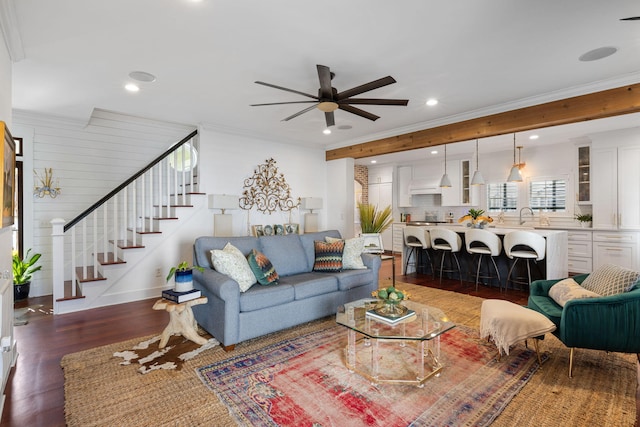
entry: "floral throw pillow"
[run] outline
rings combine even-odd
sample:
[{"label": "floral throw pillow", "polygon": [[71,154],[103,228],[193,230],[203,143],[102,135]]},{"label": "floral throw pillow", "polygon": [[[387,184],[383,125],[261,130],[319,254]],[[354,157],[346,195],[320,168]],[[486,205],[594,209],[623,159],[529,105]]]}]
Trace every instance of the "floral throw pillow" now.
[{"label": "floral throw pillow", "polygon": [[279,276],[269,259],[262,253],[254,249],[253,249],[247,258],[250,267],[258,282],[262,285],[266,285],[277,284]]},{"label": "floral throw pillow", "polygon": [[244,292],[249,289],[252,285],[256,283],[256,278],[242,252],[230,243],[227,243],[222,250],[212,250],[211,255],[212,263],[215,270],[228,276],[239,284],[240,291]]},{"label": "floral throw pillow", "polygon": [[338,272],[343,270],[343,263],[342,261],[345,244],[344,240],[339,239],[337,242],[330,243],[322,241],[314,241],[315,256],[315,260],[313,268],[313,271],[324,272]]},{"label": "floral throw pillow", "polygon": [[564,307],[567,302],[574,299],[589,298],[600,297],[600,295],[594,292],[588,290],[582,287],[572,278],[567,278],[556,283],[549,289],[549,297],[553,299],[560,306]]}]

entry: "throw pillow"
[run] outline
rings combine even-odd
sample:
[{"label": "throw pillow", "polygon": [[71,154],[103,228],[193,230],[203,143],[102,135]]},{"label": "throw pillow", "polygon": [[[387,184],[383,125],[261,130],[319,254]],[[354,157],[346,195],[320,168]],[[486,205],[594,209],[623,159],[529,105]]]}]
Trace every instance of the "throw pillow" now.
[{"label": "throw pillow", "polygon": [[607,296],[614,295],[629,291],[636,283],[640,278],[640,273],[612,264],[605,264],[590,274],[582,283],[582,287],[603,296]]},{"label": "throw pillow", "polygon": [[324,272],[338,272],[342,270],[343,266],[342,260],[345,244],[344,240],[339,239],[338,241],[331,243],[320,241],[314,241],[315,259],[313,271]]},{"label": "throw pillow", "polygon": [[[364,237],[357,237],[350,239],[346,239],[342,259],[343,269],[366,269],[367,267],[363,263],[361,255],[364,249]],[[340,239],[327,236],[325,238],[326,242],[331,243],[341,240]]]},{"label": "throw pillow", "polygon": [[558,282],[551,287],[549,291],[549,296],[560,306],[564,307],[567,302],[574,299],[599,297],[600,295],[594,292],[588,290],[579,285],[573,278],[568,278]]},{"label": "throw pillow", "polygon": [[279,276],[269,259],[262,253],[254,249],[253,249],[247,258],[250,267],[258,282],[262,285],[266,285],[277,284]]},{"label": "throw pillow", "polygon": [[222,250],[211,250],[212,263],[215,270],[228,276],[239,284],[241,293],[247,291],[252,285],[256,283],[256,278],[251,269],[246,259],[240,250],[228,242]]}]

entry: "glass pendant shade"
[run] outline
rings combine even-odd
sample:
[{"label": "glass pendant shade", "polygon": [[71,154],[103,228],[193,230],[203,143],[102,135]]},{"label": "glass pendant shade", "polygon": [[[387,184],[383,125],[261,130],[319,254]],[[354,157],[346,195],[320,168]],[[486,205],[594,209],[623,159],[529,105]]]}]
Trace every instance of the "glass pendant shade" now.
[{"label": "glass pendant shade", "polygon": [[444,173],[441,179],[440,183],[440,187],[451,187],[452,185],[447,173],[447,160],[446,145],[445,143],[444,150]]}]

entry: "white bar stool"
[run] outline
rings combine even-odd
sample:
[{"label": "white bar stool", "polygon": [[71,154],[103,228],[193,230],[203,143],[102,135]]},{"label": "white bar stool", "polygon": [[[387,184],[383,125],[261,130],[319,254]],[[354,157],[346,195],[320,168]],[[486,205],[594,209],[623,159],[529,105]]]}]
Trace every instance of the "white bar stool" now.
[{"label": "white bar stool", "polygon": [[[494,278],[498,279],[499,290],[503,289],[499,271],[496,263],[494,257],[499,256],[502,250],[502,243],[500,239],[496,234],[489,231],[478,229],[468,229],[465,233],[465,244],[467,252],[477,258],[477,266],[475,274],[475,282],[476,292],[478,289],[479,278],[488,279],[488,284],[490,284],[490,280]],[[488,256],[488,261],[490,258],[496,275],[491,274],[489,263],[487,261],[487,267],[485,275],[481,275],[482,260],[484,255]]]},{"label": "white bar stool", "polygon": [[442,281],[442,276],[444,272],[451,273],[455,272],[452,261],[450,261],[450,268],[446,270],[444,268],[445,255],[448,253],[452,255],[455,261],[461,284],[462,284],[462,275],[460,265],[456,254],[460,251],[462,244],[462,239],[456,232],[439,227],[434,227],[429,230],[432,250],[441,252],[440,273],[440,284]]},{"label": "white bar stool", "polygon": [[[505,284],[505,292],[509,282],[528,285],[530,287],[531,281],[530,260],[537,262],[545,258],[546,244],[544,237],[532,232],[526,231],[514,231],[508,233],[504,236],[504,240],[503,244],[505,253],[509,259],[514,260],[508,274]],[[519,278],[511,278],[512,273],[519,259],[525,259],[527,263],[527,282],[517,279],[522,279],[525,277]]]},{"label": "white bar stool", "polygon": [[[415,266],[417,273],[420,266],[424,267],[424,263],[419,265],[420,254],[425,254],[427,258],[432,274],[434,270],[428,250],[431,246],[430,238],[428,230],[420,227],[408,226],[403,229],[404,237],[404,243],[409,249],[404,269],[404,274],[407,275],[407,269],[410,264]],[[410,259],[413,254],[414,260],[411,264]]]}]

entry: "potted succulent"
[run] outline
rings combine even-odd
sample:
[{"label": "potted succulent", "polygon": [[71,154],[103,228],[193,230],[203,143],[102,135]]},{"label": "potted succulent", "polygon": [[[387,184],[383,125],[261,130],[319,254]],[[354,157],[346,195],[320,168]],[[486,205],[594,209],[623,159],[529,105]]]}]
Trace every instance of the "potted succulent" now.
[{"label": "potted succulent", "polygon": [[590,227],[592,220],[592,215],[588,213],[586,214],[576,214],[574,219],[578,220],[583,228],[587,228]]},{"label": "potted succulent", "polygon": [[382,242],[381,233],[391,226],[393,222],[392,213],[392,209],[390,205],[379,211],[376,205],[358,203],[361,231],[361,235],[364,239],[365,252],[384,252]]},{"label": "potted succulent", "polygon": [[13,251],[12,262],[13,279],[14,289],[14,300],[16,301],[26,299],[29,294],[32,274],[40,270],[43,267],[34,265],[39,261],[41,254],[37,253],[31,254],[31,249],[28,249],[25,254],[24,258],[20,258],[18,251]]},{"label": "potted succulent", "polygon": [[175,275],[175,292],[184,292],[189,291],[193,289],[192,272],[194,268],[201,272],[205,270],[202,267],[198,266],[189,265],[189,262],[183,261],[177,265],[171,268],[167,277],[166,278],[167,283]]}]

